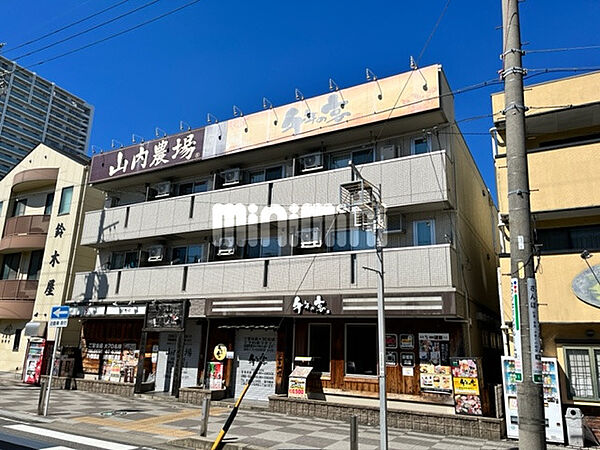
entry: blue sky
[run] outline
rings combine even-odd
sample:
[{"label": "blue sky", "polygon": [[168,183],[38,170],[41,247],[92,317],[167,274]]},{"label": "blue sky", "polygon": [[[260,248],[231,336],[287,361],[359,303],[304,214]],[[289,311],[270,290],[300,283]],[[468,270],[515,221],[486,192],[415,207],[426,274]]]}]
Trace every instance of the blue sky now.
[{"label": "blue sky", "polygon": [[[308,97],[326,92],[330,76],[342,87],[364,82],[366,66],[382,77],[409,70],[409,56],[419,54],[447,0],[343,1],[288,2],[276,1],[203,1],[150,25],[67,57],[35,66],[31,69],[91,103],[96,107],[91,144],[109,150],[112,138],[128,144],[133,132],[150,140],[157,125],[169,133],[177,132],[180,119],[194,127],[203,126],[208,111],[222,120],[232,117],[232,104],[239,106],[246,114],[261,109],[261,98],[266,95],[275,106],[293,101],[296,86]],[[421,66],[442,63],[452,89],[456,89],[496,77],[501,65],[501,4],[500,0],[452,0],[442,21],[420,62]],[[151,0],[130,0],[106,13],[30,46],[10,52],[11,48],[114,4],[118,0],[3,0],[0,42],[7,42],[3,56],[13,58],[145,4]],[[600,16],[599,0],[528,0],[521,3],[522,39],[526,49],[538,49],[598,45],[597,21]],[[191,0],[161,0],[139,12],[62,44],[19,60],[20,65],[28,66],[142,22],[186,3]],[[491,119],[485,119],[461,122],[460,126],[487,184],[496,196],[489,135],[484,134],[491,126]],[[529,68],[600,66],[600,50],[526,54],[524,65]],[[489,95],[502,87],[498,85],[455,96],[457,120],[491,113]],[[538,82],[552,77],[540,75],[531,80]],[[569,76],[573,73],[559,73],[551,78]]]}]

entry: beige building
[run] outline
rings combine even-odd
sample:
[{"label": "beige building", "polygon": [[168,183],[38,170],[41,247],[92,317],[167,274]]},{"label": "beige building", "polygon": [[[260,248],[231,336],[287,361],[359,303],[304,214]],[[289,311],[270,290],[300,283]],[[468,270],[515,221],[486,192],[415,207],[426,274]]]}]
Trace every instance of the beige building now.
[{"label": "beige building", "polygon": [[[85,209],[94,209],[102,204],[103,197],[97,190],[86,187],[89,164],[88,158],[65,153],[40,144],[33,150],[0,181],[0,225],[3,230],[0,245],[0,371],[21,371],[26,360],[26,352],[47,355],[50,347],[46,342],[54,340],[54,328],[47,327],[52,305],[61,305],[71,294],[72,273],[94,267],[95,252],[87,248],[77,246],[78,228]],[[63,345],[78,345],[78,323],[72,323],[63,334]],[[32,371],[37,363],[34,357],[30,362]]]},{"label": "beige building", "polygon": [[[527,142],[532,214],[539,254],[535,262],[539,301],[539,315],[544,356],[557,357],[560,367],[562,406],[580,406],[588,417],[599,415],[600,397],[600,265],[600,229],[600,92],[600,73],[596,72],[525,87]],[[512,320],[510,296],[510,267],[508,233],[509,228],[504,117],[500,112],[504,107],[504,96],[500,93],[492,95],[496,142],[495,159],[503,248],[501,260],[503,314],[505,323]],[[593,267],[593,273],[586,263]]]}]

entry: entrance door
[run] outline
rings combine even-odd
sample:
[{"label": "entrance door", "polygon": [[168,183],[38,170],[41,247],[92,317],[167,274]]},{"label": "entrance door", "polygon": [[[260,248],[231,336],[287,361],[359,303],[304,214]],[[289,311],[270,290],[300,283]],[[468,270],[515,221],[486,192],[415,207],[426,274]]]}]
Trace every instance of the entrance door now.
[{"label": "entrance door", "polygon": [[159,347],[156,371],[156,379],[155,390],[161,392],[171,392],[174,370],[176,353],[177,333],[160,332],[159,337]]},{"label": "entrance door", "polygon": [[191,320],[186,323],[183,353],[181,384],[181,388],[191,387],[197,385],[198,369],[202,336],[202,325],[198,324]]},{"label": "entrance door", "polygon": [[266,359],[244,398],[267,401],[269,396],[275,393],[275,369],[276,347],[276,330],[236,330],[235,349],[236,368],[235,383],[235,392],[236,396],[240,394],[244,386],[252,374],[256,366],[258,358],[264,353]]}]

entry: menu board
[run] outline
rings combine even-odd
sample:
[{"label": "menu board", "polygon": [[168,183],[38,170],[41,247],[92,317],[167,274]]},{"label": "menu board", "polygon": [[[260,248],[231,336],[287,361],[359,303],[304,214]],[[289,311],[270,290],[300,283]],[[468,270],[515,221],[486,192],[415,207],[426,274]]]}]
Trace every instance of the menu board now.
[{"label": "menu board", "polygon": [[[563,421],[558,370],[558,364],[556,358],[548,358],[542,357],[542,371],[545,421],[546,425],[546,440],[550,442],[559,443],[564,443]],[[514,439],[518,439],[518,415],[517,392],[517,380],[515,366],[515,359],[512,357],[502,357],[502,367],[507,437]]]},{"label": "menu board", "polygon": [[449,333],[419,333],[419,358],[421,364],[430,364],[444,366],[449,366]]},{"label": "menu board", "polygon": [[450,366],[444,366],[429,364],[422,364],[419,366],[420,380],[420,387],[422,391],[427,391],[445,394],[452,394],[452,378]]},{"label": "menu board", "polygon": [[458,358],[451,358],[451,364],[453,379],[455,410],[456,414],[477,415],[482,415],[482,405],[480,387],[482,383],[479,359],[466,357]]},{"label": "menu board", "polygon": [[82,360],[83,370],[85,374],[91,374],[97,376],[99,371],[100,366],[100,362],[104,347],[104,344],[100,342],[86,342],[82,349]]},{"label": "menu board", "polygon": [[108,343],[104,343],[104,351],[102,361],[102,374],[101,379],[104,381],[109,381],[118,382],[120,378],[121,364],[121,356],[122,344]]}]

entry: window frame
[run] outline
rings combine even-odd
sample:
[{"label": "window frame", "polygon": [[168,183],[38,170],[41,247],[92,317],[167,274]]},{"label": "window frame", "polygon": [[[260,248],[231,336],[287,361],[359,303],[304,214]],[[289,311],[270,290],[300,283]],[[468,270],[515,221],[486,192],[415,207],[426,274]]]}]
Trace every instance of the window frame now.
[{"label": "window frame", "polygon": [[[427,154],[432,152],[431,137],[432,136],[413,136],[411,139],[411,155],[418,155]],[[419,140],[424,140],[427,146],[427,152],[417,153],[416,152],[416,141]]]},{"label": "window frame", "polygon": [[[600,382],[599,375],[600,375],[598,363],[600,362],[600,345],[594,346],[572,345],[567,345],[563,347],[563,353],[565,368],[565,373],[567,393],[567,398],[571,400],[577,401],[596,402],[600,401]],[[590,359],[590,375],[593,394],[593,397],[581,397],[574,395],[571,383],[571,368],[567,354],[569,350],[586,350]],[[599,354],[595,355],[597,351]]]},{"label": "window frame", "polygon": [[[375,329],[376,337],[375,342],[377,346],[377,323],[361,323],[351,322],[344,324],[344,377],[360,377],[374,379],[378,378],[378,360],[377,362],[378,355],[376,358],[375,366],[373,375],[369,374],[351,373],[347,372],[348,357],[347,353],[348,347],[348,329],[350,326],[371,327]],[[374,351],[378,354],[377,348],[375,347]]]},{"label": "window frame", "polygon": [[44,211],[44,215],[51,215],[52,213],[53,204],[55,195],[54,191],[46,194],[45,204]]},{"label": "window frame", "polygon": [[[74,186],[67,186],[62,188],[61,193],[59,204],[58,213],[56,214],[61,215],[65,215],[70,213],[71,208],[73,201],[74,190]],[[70,191],[70,197],[68,206],[65,211],[65,206],[63,203],[65,196],[65,192],[68,192],[66,191]]]},{"label": "window frame", "polygon": [[[27,198],[19,199],[20,198],[15,198],[13,205],[12,212],[12,216],[10,217],[18,217],[23,216],[26,214],[27,202]],[[17,209],[18,205],[23,205],[23,209],[22,213],[18,214],[17,213]]]},{"label": "window frame", "polygon": [[[417,220],[413,221],[413,246],[417,247],[421,247],[429,245],[436,245],[436,241],[435,236],[436,236],[435,229],[435,219],[432,218],[428,219]],[[431,222],[430,233],[430,238],[431,242],[429,244],[419,245],[418,240],[418,224],[425,222]]]},{"label": "window frame", "polygon": [[18,327],[15,331],[13,343],[12,352],[18,352],[19,350],[22,335],[23,329]]},{"label": "window frame", "polygon": [[332,344],[332,337],[333,339],[332,331],[332,327],[331,323],[311,322],[308,323],[307,342],[308,356],[312,358],[311,351],[311,326],[327,326],[329,329],[329,360],[328,362],[329,370],[321,372],[320,373],[327,376],[331,374]]}]

